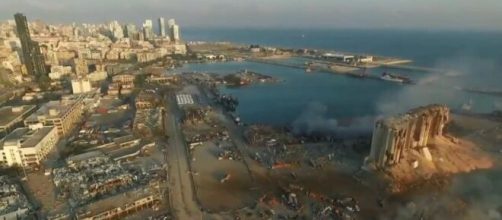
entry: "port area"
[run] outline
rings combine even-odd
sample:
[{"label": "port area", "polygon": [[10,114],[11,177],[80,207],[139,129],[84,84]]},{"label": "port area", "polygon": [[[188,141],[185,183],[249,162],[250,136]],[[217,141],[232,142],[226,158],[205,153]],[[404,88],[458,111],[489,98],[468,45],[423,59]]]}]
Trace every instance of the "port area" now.
[{"label": "port area", "polygon": [[187,60],[187,62],[207,63],[233,61],[243,61],[260,63],[304,70],[306,73],[313,73],[317,72],[334,74],[363,79],[376,80],[401,84],[415,84],[412,80],[404,76],[396,74],[381,75],[375,74],[370,74],[371,69],[379,68],[391,71],[410,71],[420,73],[428,72],[439,73],[443,71],[438,69],[416,66],[411,65],[412,60],[398,58],[364,54],[359,54],[337,51],[331,51],[311,49],[298,49],[271,47],[256,45],[244,45],[227,42],[218,42],[214,43],[202,42],[191,42],[189,45],[190,50],[194,53],[194,59]]},{"label": "port area", "polygon": [[[229,42],[191,42],[189,45],[190,50],[196,54],[197,62],[215,62],[233,60],[245,60],[255,62],[260,62],[297,68],[304,69],[308,71],[316,71],[338,73],[353,73],[363,69],[383,67],[390,69],[399,69],[420,71],[427,72],[441,72],[442,70],[411,65],[412,60],[407,59],[366,54],[359,54],[348,52],[311,49],[298,49],[262,46],[258,45],[249,45],[237,44]],[[306,60],[304,64],[293,64],[283,61],[291,58],[301,58]]]},{"label": "port area", "polygon": [[[364,199],[377,190],[371,187],[365,186],[352,176],[361,164],[362,158],[357,151],[368,143],[361,140],[346,140],[342,141],[326,140],[318,142],[305,142],[308,138],[293,137],[291,133],[275,128],[267,128],[242,125],[227,106],[218,101],[221,94],[202,84],[187,84],[182,85],[174,95],[179,97],[183,96],[195,101],[171,103],[178,106],[181,142],[186,144],[185,148],[188,165],[187,170],[179,174],[189,176],[193,184],[194,199],[201,209],[201,215],[211,219],[232,219],[237,216],[243,219],[254,219],[301,216],[312,218],[320,214],[322,210],[336,203],[340,213],[335,215],[359,216],[361,210],[377,210],[376,196],[371,200]],[[252,129],[260,131],[268,129],[267,134],[277,138],[275,142],[269,137],[254,133]],[[332,216],[334,212],[327,210],[324,215]],[[251,136],[256,136],[256,141],[250,141]],[[367,212],[367,217],[377,213]],[[287,144],[283,144],[283,140],[288,140]],[[178,178],[176,173],[172,178]],[[182,100],[173,98],[169,100]]]},{"label": "port area", "polygon": [[[462,216],[466,208],[471,206],[477,201],[451,189],[452,184],[486,169],[501,166],[495,162],[500,160],[499,149],[496,144],[501,138],[498,132],[502,125],[501,116],[453,114],[453,122],[448,128],[448,133],[458,138],[459,142],[453,139],[438,139],[431,142],[429,148],[437,163],[430,166],[424,161],[419,161],[419,168],[415,167],[415,161],[407,161],[384,172],[370,172],[364,168],[364,161],[370,150],[371,138],[367,136],[352,138],[341,138],[324,134],[296,134],[290,128],[264,125],[243,124],[234,110],[239,101],[220,93],[218,87],[203,79],[209,75],[202,73],[187,73],[181,75],[179,83],[166,100],[168,124],[172,124],[173,129],[167,133],[171,140],[168,149],[169,176],[175,187],[170,190],[174,216],[209,219],[257,219],[270,218],[275,219],[299,217],[309,219],[371,219],[375,217],[386,219],[401,219],[402,209],[412,216]],[[448,201],[431,208],[428,204],[443,196],[448,197]],[[474,155],[480,155],[476,160],[471,160]],[[490,156],[490,150],[498,154]]]}]

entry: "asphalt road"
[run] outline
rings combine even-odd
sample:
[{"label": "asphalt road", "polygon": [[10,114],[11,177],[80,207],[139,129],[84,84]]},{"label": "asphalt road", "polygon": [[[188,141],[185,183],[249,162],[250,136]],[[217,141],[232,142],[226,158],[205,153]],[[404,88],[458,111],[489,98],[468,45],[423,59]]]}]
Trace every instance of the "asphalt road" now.
[{"label": "asphalt road", "polygon": [[182,135],[178,124],[180,117],[180,115],[173,97],[166,98],[167,108],[165,120],[166,128],[166,133],[169,138],[167,149],[167,162],[169,166],[169,173],[170,195],[171,207],[173,208],[175,219],[202,219],[202,213],[199,206],[195,200],[194,184],[191,177],[186,144]]}]

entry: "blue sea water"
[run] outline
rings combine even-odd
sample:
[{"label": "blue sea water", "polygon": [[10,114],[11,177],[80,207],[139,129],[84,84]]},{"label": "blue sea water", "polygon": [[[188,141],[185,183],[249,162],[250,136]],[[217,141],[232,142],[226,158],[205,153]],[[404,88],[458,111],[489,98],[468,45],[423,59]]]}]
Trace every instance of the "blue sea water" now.
[{"label": "blue sea water", "polygon": [[[313,48],[382,55],[410,59],[414,61],[414,65],[439,68],[449,70],[440,74],[395,70],[391,71],[409,76],[420,84],[415,86],[407,86],[375,80],[364,80],[326,73],[306,73],[302,70],[264,64],[245,62],[235,62],[185,65],[180,71],[192,71],[228,73],[246,69],[274,76],[284,81],[278,84],[258,85],[241,88],[223,88],[223,92],[235,95],[241,101],[237,112],[246,123],[268,123],[286,125],[290,124],[307,112],[313,103],[325,106],[326,112],[316,112],[326,119],[338,119],[372,117],[384,114],[395,114],[416,106],[434,103],[443,103],[457,109],[465,103],[472,103],[472,111],[487,112],[502,108],[502,98],[463,92],[455,88],[462,87],[493,89],[502,90],[502,33],[494,32],[455,32],[421,31],[359,30],[274,30],[220,29],[188,29],[183,32],[185,41],[228,41],[240,43],[299,48]],[[379,74],[387,69],[372,69],[369,74]],[[294,59],[289,62],[302,62]]]}]

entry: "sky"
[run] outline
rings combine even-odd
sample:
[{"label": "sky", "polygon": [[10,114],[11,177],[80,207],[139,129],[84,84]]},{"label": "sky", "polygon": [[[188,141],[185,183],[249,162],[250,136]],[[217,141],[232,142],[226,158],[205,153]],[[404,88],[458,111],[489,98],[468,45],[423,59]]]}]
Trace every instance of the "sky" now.
[{"label": "sky", "polygon": [[31,20],[38,19],[52,23],[61,23],[82,22],[95,23],[116,20],[123,22],[139,23],[148,18],[155,19],[161,16],[167,18],[175,18],[181,26],[190,27],[227,27],[250,28],[324,28],[328,29],[345,28],[368,29],[412,29],[451,30],[502,30],[502,0],[196,0],[22,0],[0,0],[0,20],[12,19],[12,15],[17,12],[22,12]]}]

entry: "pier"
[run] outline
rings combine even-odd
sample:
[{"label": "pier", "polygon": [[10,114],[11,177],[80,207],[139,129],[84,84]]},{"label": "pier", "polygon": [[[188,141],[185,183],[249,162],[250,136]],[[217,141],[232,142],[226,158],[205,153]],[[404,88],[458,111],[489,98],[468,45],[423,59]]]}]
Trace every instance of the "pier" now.
[{"label": "pier", "polygon": [[417,66],[410,65],[394,64],[380,64],[381,67],[389,68],[391,69],[395,69],[408,70],[425,72],[434,73],[440,73],[445,72],[445,70],[433,68]]},{"label": "pier", "polygon": [[[392,83],[400,85],[414,85],[414,82],[408,83],[399,83],[391,82],[381,79],[379,75],[371,75],[359,72],[359,71],[344,72],[340,72],[327,68],[314,67],[316,68],[312,68],[312,72],[319,72],[335,74],[354,78],[359,79],[364,79],[375,80]],[[281,62],[274,60],[270,60],[254,58],[247,58],[246,61],[251,62],[273,65],[304,70],[309,67],[306,65],[294,64],[290,64]],[[492,96],[502,97],[502,90],[487,90],[471,88],[451,88],[456,89],[464,92],[483,95]],[[441,72],[442,70],[437,69],[420,67],[412,66],[400,66],[390,65],[390,67],[398,68],[402,69],[422,71],[431,72]]]},{"label": "pier", "polygon": [[[334,74],[346,76],[355,78],[364,79],[369,79],[378,80],[385,81],[381,79],[380,78],[380,77],[376,75],[371,75],[360,73],[356,71],[341,72],[328,68],[323,68],[316,66],[315,68],[311,68],[313,72],[321,72]],[[280,62],[273,60],[260,59],[254,58],[247,58],[246,61],[251,62],[266,64],[280,66],[304,70],[308,68],[308,65],[290,64]],[[362,68],[355,67],[353,68],[360,69]]]}]

